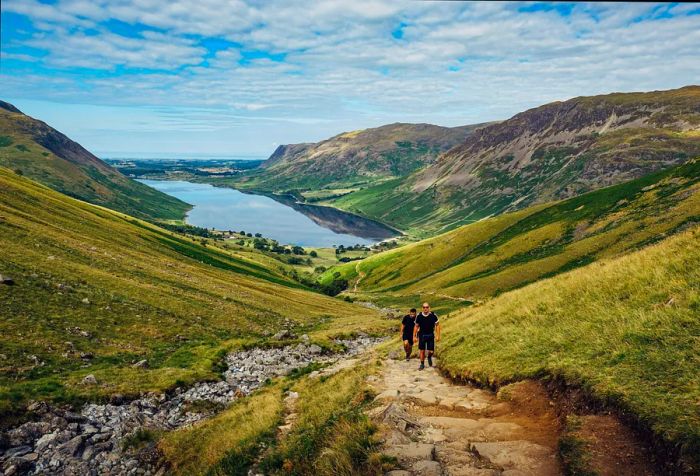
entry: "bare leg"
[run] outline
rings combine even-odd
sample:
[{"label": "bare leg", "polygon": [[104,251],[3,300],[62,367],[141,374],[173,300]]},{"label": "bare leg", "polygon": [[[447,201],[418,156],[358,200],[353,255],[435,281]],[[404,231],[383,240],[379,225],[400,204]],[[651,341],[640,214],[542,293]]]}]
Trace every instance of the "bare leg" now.
[{"label": "bare leg", "polygon": [[404,340],[403,342],[405,354],[406,354],[406,359],[409,359],[411,354],[412,349],[412,345],[411,344],[408,340]]}]

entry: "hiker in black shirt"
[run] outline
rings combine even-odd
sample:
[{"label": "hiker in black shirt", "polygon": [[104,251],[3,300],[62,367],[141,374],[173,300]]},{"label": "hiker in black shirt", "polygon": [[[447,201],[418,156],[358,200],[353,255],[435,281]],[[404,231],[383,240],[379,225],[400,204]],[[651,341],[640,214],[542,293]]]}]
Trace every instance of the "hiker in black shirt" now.
[{"label": "hiker in black shirt", "polygon": [[421,362],[419,370],[425,369],[424,364],[426,349],[428,353],[428,363],[432,368],[432,356],[434,352],[435,340],[440,341],[440,326],[438,318],[436,314],[430,311],[430,306],[427,302],[422,304],[422,312],[417,315],[415,323],[414,334],[418,336],[419,342],[420,358]]},{"label": "hiker in black shirt", "polygon": [[404,348],[406,355],[406,361],[409,361],[411,356],[413,341],[414,343],[414,331],[416,315],[417,312],[415,308],[412,308],[407,315],[404,316],[402,321],[401,328],[401,334]]}]

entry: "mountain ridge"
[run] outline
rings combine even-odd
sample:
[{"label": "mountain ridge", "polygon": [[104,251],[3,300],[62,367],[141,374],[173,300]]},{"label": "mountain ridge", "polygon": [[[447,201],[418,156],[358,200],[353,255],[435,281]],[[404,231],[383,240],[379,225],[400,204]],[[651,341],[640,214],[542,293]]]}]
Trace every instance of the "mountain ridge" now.
[{"label": "mountain ridge", "polygon": [[377,185],[334,199],[332,205],[387,222],[418,235],[442,231],[489,216],[552,200],[567,198],[676,165],[700,154],[700,86],[689,86],[680,89],[645,93],[625,93],[575,98],[567,101],[551,103],[519,113],[507,120],[477,129],[460,144],[441,154],[436,162],[415,172],[403,179]]},{"label": "mountain ridge", "polygon": [[181,220],[190,206],[179,200],[126,177],[64,134],[44,122],[26,115],[10,103],[0,101],[0,165],[8,167],[60,192],[82,200],[146,219]]},{"label": "mountain ridge", "polygon": [[233,185],[238,188],[248,188],[265,191],[316,191],[320,189],[337,189],[362,187],[393,178],[402,177],[429,163],[433,163],[439,155],[458,143],[483,124],[452,127],[445,127],[424,123],[401,123],[397,122],[373,128],[344,132],[318,142],[279,145],[259,169],[234,180]]}]

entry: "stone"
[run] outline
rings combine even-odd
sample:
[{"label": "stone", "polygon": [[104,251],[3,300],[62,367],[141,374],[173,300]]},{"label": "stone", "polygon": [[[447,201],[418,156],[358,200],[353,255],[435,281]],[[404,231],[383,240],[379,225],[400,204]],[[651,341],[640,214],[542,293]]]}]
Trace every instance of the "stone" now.
[{"label": "stone", "polygon": [[308,352],[313,355],[316,355],[321,354],[322,350],[323,349],[319,346],[315,344],[312,344],[312,345],[308,347]]},{"label": "stone", "polygon": [[4,275],[0,275],[0,284],[2,284],[10,286],[14,285],[15,283],[14,279],[9,276]]},{"label": "stone", "polygon": [[134,368],[143,369],[149,368],[148,367],[148,361],[146,359],[139,361],[131,366]]},{"label": "stone", "polygon": [[500,466],[505,470],[512,469],[517,469],[534,474],[555,474],[557,466],[555,454],[551,449],[528,441],[518,440],[513,441],[491,442],[473,443],[472,448],[481,456],[487,458],[494,463]]},{"label": "stone", "polygon": [[435,461],[429,460],[422,460],[415,463],[412,468],[416,476],[442,476],[442,471],[439,463]]},{"label": "stone", "polygon": [[395,457],[401,461],[422,460],[432,460],[435,449],[434,445],[423,443],[407,443],[409,444],[399,445],[387,448],[386,453],[387,454]]},{"label": "stone", "polygon": [[95,385],[98,383],[96,377],[92,374],[90,374],[83,378],[82,383],[84,385]]},{"label": "stone", "polygon": [[292,333],[289,330],[285,329],[281,331],[280,331],[273,335],[273,339],[278,340],[290,339],[294,337]]},{"label": "stone", "polygon": [[58,447],[58,451],[66,455],[71,456],[79,456],[82,451],[84,443],[83,436],[79,435],[73,438],[67,442],[63,444]]},{"label": "stone", "polygon": [[27,445],[15,447],[6,451],[4,455],[7,458],[17,457],[25,455],[32,451],[32,447]]},{"label": "stone", "polygon": [[399,395],[399,391],[395,389],[389,389],[382,392],[375,397],[375,401],[379,402],[396,400],[397,399]]},{"label": "stone", "polygon": [[54,442],[55,442],[57,437],[57,433],[49,433],[44,435],[36,441],[35,447],[35,451],[41,452]]},{"label": "stone", "polygon": [[68,411],[63,414],[63,416],[67,422],[74,423],[81,423],[85,421],[86,419],[83,415],[76,413]]},{"label": "stone", "polygon": [[411,472],[404,470],[393,470],[386,473],[385,476],[411,476]]}]

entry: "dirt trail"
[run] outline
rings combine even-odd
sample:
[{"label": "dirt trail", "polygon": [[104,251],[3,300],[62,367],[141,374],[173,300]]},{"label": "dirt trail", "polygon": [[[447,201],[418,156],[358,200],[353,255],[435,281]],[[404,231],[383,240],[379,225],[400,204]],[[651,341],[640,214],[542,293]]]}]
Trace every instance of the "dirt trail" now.
[{"label": "dirt trail", "polygon": [[494,393],[468,386],[456,385],[445,378],[433,367],[418,372],[418,362],[413,359],[409,362],[388,359],[385,363],[383,375],[372,383],[379,393],[375,400],[381,404],[372,410],[371,416],[382,423],[382,433],[386,446],[385,453],[397,457],[399,468],[388,473],[392,476],[424,475],[467,476],[545,476],[562,474],[556,451],[560,428],[558,420],[544,390],[534,382],[523,382],[506,387],[500,391],[498,397]]}]

